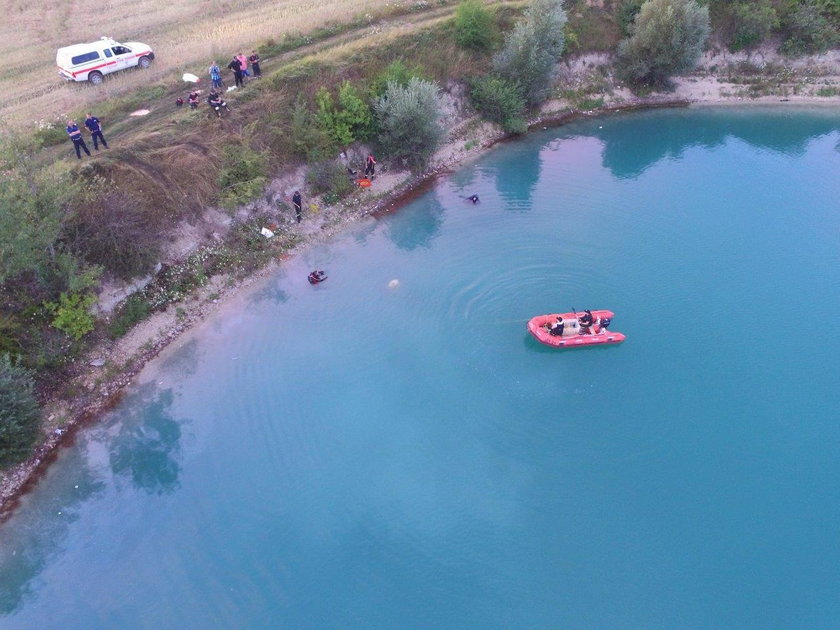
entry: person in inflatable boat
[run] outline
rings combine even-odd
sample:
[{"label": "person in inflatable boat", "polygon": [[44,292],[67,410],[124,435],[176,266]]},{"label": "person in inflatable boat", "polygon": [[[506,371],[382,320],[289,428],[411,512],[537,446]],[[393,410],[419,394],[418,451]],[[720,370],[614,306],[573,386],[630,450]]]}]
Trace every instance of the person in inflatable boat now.
[{"label": "person in inflatable boat", "polygon": [[550,335],[555,336],[562,336],[564,329],[564,323],[562,318],[557,318],[557,321],[550,326],[548,331]]},{"label": "person in inflatable boat", "polygon": [[581,326],[580,334],[591,334],[591,328],[594,324],[594,318],[590,310],[585,310],[583,315],[579,317],[579,322]]}]

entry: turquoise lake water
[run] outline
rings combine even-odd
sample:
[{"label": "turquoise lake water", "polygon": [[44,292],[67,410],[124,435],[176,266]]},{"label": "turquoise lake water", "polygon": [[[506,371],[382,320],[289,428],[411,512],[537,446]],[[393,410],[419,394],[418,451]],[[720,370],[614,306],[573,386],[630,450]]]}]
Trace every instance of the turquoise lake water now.
[{"label": "turquoise lake water", "polygon": [[[840,619],[840,340],[834,319],[840,310],[840,112],[750,109],[653,112],[582,122],[500,146],[391,215],[356,226],[331,243],[314,247],[150,364],[117,411],[82,433],[0,531],[0,628],[13,629],[399,628],[734,629],[838,628]],[[537,345],[524,330],[529,316],[574,308],[608,308],[616,312],[613,328],[629,337],[622,346],[559,351]],[[328,282],[312,288],[305,277],[313,267],[328,270]],[[482,199],[475,207],[461,197],[475,193]]]}]

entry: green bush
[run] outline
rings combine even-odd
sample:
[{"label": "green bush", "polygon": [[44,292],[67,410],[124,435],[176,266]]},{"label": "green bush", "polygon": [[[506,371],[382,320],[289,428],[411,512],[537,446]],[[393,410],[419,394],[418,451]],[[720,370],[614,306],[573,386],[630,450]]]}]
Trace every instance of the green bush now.
[{"label": "green bush", "polygon": [[751,2],[737,2],[732,7],[732,14],[736,24],[734,35],[730,47],[733,51],[755,46],[759,44],[769,35],[781,25],[776,10],[768,0],[755,0]]},{"label": "green bush", "polygon": [[49,123],[41,124],[33,134],[35,142],[39,147],[47,147],[59,145],[69,140],[66,130],[63,124],[59,122],[51,122]]},{"label": "green bush", "polygon": [[621,0],[616,11],[616,18],[625,36],[629,36],[632,32],[632,27],[636,17],[642,6],[646,0]]},{"label": "green bush", "polygon": [[632,36],[619,44],[617,67],[620,76],[629,82],[640,86],[661,87],[667,85],[671,76],[685,72],[693,68],[699,60],[710,31],[708,7],[700,6],[695,0],[649,0],[642,7],[634,23]]},{"label": "green bush", "polygon": [[389,84],[385,93],[374,105],[380,131],[379,141],[384,153],[395,160],[403,163],[416,172],[423,171],[444,135],[440,122],[441,114],[439,88],[436,83],[414,78],[404,87],[394,82]]},{"label": "green bush", "polygon": [[306,179],[311,192],[316,195],[323,194],[326,204],[334,204],[351,192],[354,186],[343,163],[337,160],[324,160],[311,165],[307,172]]},{"label": "green bush", "polygon": [[151,311],[149,304],[140,294],[133,294],[127,298],[118,311],[108,328],[108,334],[113,339],[117,339],[123,336],[136,324],[146,319],[149,315]]},{"label": "green bush", "polygon": [[500,125],[508,132],[515,132],[522,129],[522,116],[525,106],[525,101],[519,93],[517,86],[509,81],[495,76],[486,76],[472,81],[470,94],[473,105],[485,118]]},{"label": "green bush", "polygon": [[0,359],[0,467],[4,468],[24,460],[29,456],[38,434],[39,407],[33,393],[34,384],[31,372],[13,363],[8,355],[3,355]]},{"label": "green bush", "polygon": [[245,144],[235,144],[226,146],[223,152],[223,162],[219,178],[219,184],[222,189],[220,201],[223,206],[232,208],[257,198],[262,192],[267,182],[267,160],[264,154],[254,150]]},{"label": "green bush", "polygon": [[815,2],[820,11],[831,23],[836,28],[840,27],[840,0],[815,0]]},{"label": "green bush", "polygon": [[346,147],[357,139],[366,138],[370,133],[372,119],[370,108],[353,85],[346,81],[339,88],[338,106],[334,104],[332,96],[326,87],[321,86],[315,96],[315,100],[317,109],[315,117],[323,131],[336,147]]},{"label": "green bush", "polygon": [[61,293],[59,303],[49,303],[45,306],[54,315],[52,326],[66,334],[77,341],[93,330],[95,325],[95,318],[90,314],[90,309],[96,301],[96,297],[91,294],[75,293],[71,294]]},{"label": "green bush", "polygon": [[332,146],[332,142],[329,136],[319,123],[315,115],[310,109],[303,94],[299,94],[292,111],[290,130],[291,141],[294,151],[299,157],[309,160],[321,159],[329,153]]},{"label": "green bush", "polygon": [[424,78],[418,68],[409,68],[402,59],[397,59],[387,66],[373,81],[370,88],[370,93],[373,101],[383,96],[387,90],[389,84],[394,83],[401,87],[407,87],[412,78]]},{"label": "green bush", "polygon": [[457,7],[454,18],[455,36],[457,42],[460,46],[477,50],[486,50],[491,48],[495,37],[493,16],[480,0],[462,0]]},{"label": "green bush", "polygon": [[516,23],[513,29],[507,36],[502,50],[494,57],[493,65],[499,76],[519,86],[520,92],[528,104],[534,105],[541,102],[548,96],[550,89],[550,80],[554,67],[564,49],[564,29],[566,18],[562,0],[532,0],[523,19]]},{"label": "green bush", "polygon": [[795,56],[812,53],[823,53],[838,42],[838,32],[821,10],[816,0],[805,0],[793,11],[785,25],[786,29],[789,34],[782,46],[781,51],[786,54]]}]

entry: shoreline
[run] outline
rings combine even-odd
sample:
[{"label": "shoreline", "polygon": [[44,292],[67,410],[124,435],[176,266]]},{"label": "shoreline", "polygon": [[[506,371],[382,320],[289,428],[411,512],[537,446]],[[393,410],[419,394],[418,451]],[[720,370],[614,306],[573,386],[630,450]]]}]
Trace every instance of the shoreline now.
[{"label": "shoreline", "polygon": [[[449,141],[437,151],[431,168],[423,174],[402,179],[373,199],[361,202],[357,210],[338,217],[334,223],[326,224],[326,212],[318,219],[323,223],[315,233],[303,233],[301,242],[239,281],[231,282],[233,276],[226,274],[216,276],[177,307],[155,313],[135,328],[145,326],[159,337],[145,342],[125,357],[121,364],[111,364],[102,379],[102,365],[95,365],[95,358],[118,354],[119,342],[97,344],[76,361],[81,368],[71,379],[87,395],[68,400],[64,399],[50,400],[43,406],[45,437],[28,460],[5,471],[0,479],[0,524],[11,517],[25,495],[34,488],[64,447],[73,445],[80,430],[96,421],[119,404],[127,389],[144,367],[185,333],[192,330],[256,283],[275,272],[289,258],[300,256],[306,248],[319,239],[328,239],[365,217],[380,218],[398,209],[427,190],[440,177],[482,156],[497,144],[518,138],[504,133],[498,127],[479,121],[478,128],[479,139],[468,149],[463,136],[478,118],[456,119]],[[753,99],[740,96],[703,94],[695,88],[704,81],[720,83],[715,77],[704,77],[700,80],[680,79],[673,93],[640,98],[624,93],[592,110],[576,110],[560,100],[546,103],[540,114],[529,122],[528,131],[562,126],[578,120],[632,112],[666,108],[755,107],[785,107],[840,108],[840,98],[809,96],[765,96]],[[335,210],[346,209],[340,203]],[[693,90],[682,89],[689,84]],[[176,310],[184,314],[175,317]]]}]

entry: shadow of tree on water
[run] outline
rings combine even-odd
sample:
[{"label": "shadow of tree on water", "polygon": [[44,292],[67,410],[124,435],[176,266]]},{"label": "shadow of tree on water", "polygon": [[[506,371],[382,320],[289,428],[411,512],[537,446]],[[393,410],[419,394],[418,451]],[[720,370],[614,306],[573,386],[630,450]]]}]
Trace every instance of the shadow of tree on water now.
[{"label": "shadow of tree on water", "polygon": [[167,494],[179,487],[178,478],[181,470],[180,461],[182,429],[180,423],[172,417],[170,410],[174,397],[173,390],[154,390],[152,386],[146,386],[151,388],[146,394],[150,400],[140,403],[133,401],[129,415],[123,417],[120,430],[110,444],[109,453],[111,469],[114,474],[128,479],[134,487],[149,494]]}]

